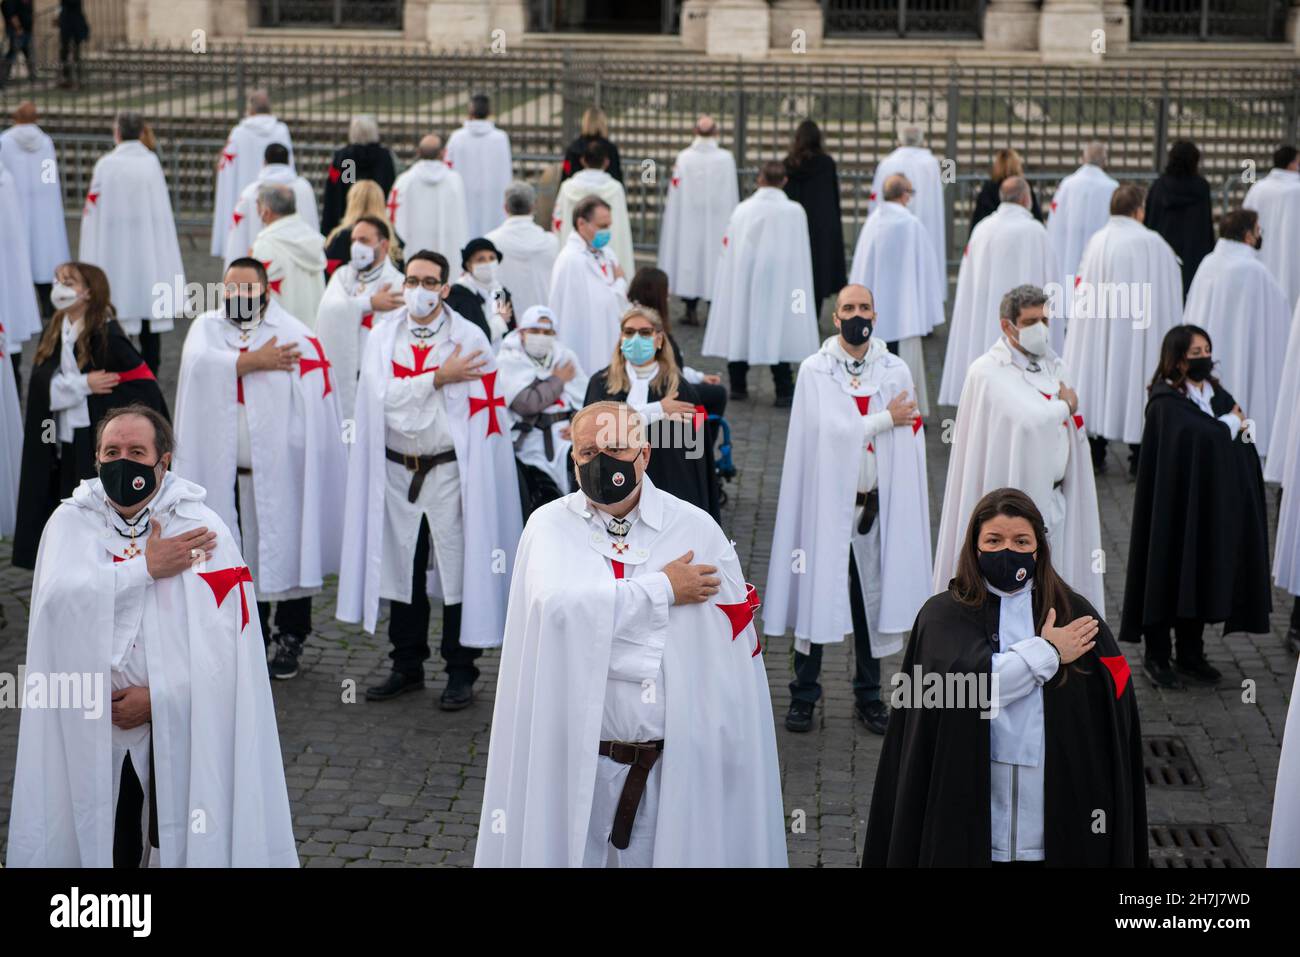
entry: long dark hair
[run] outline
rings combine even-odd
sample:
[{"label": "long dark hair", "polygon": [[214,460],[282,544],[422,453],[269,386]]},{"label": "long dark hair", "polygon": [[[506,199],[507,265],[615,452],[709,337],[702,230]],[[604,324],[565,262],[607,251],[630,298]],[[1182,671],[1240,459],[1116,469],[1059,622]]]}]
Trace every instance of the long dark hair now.
[{"label": "long dark hair", "polygon": [[[1204,337],[1212,355],[1213,351],[1212,341],[1208,333],[1201,327],[1190,324],[1181,324],[1173,327],[1166,333],[1161,345],[1159,362],[1154,375],[1148,387],[1148,392],[1159,382],[1166,381],[1176,390],[1182,391],[1186,381],[1186,356],[1196,336]],[[1220,381],[1212,375],[1207,378],[1212,386],[1218,387]]]},{"label": "long dark hair", "polygon": [[788,173],[793,173],[800,169],[815,156],[823,154],[822,135],[819,126],[811,119],[806,119],[797,126],[789,152],[784,161]]},{"label": "long dark hair", "polygon": [[[111,300],[111,292],[106,274],[98,266],[76,261],[60,264],[56,271],[67,269],[76,273],[87,288],[87,299],[82,328],[75,344],[75,355],[80,368],[101,363],[106,356],[108,341],[108,325],[116,316]],[[57,310],[47,324],[39,342],[33,361],[35,367],[49,360],[61,347],[62,323],[66,310]]]},{"label": "long dark hair", "polygon": [[1165,175],[1173,177],[1190,177],[1198,175],[1198,168],[1201,155],[1200,151],[1192,142],[1184,140],[1178,140],[1171,146],[1164,171]]},{"label": "long dark hair", "polygon": [[666,339],[672,338],[671,325],[669,317],[669,276],[663,271],[654,267],[643,267],[637,270],[628,287],[627,298],[629,302],[652,308],[657,312],[662,322]]},{"label": "long dark hair", "polygon": [[956,575],[949,589],[959,603],[972,607],[982,607],[988,599],[988,591],[978,561],[978,543],[982,526],[991,519],[1000,516],[1024,518],[1030,523],[1037,541],[1034,579],[1033,584],[1036,628],[1041,629],[1049,609],[1055,609],[1057,626],[1070,622],[1072,615],[1068,590],[1052,565],[1046,526],[1040,511],[1028,495],[1015,488],[1002,488],[991,491],[981,498],[973,511],[957,562]]}]

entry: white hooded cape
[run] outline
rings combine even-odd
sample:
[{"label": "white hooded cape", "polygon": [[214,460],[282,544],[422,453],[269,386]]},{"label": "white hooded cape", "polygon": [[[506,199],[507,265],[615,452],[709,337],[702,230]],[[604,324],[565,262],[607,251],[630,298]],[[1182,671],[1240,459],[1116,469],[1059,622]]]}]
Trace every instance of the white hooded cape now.
[{"label": "white hooded cape", "polygon": [[[556,339],[550,353],[543,362],[538,362],[524,351],[520,331],[516,330],[505,336],[497,356],[500,369],[500,381],[507,409],[521,392],[535,381],[550,378],[555,368],[567,362],[574,364],[576,375],[565,384],[563,394],[543,412],[549,413],[580,410],[584,404],[589,377],[572,351]],[[559,435],[568,424],[557,422],[551,426],[553,455],[549,460],[545,454],[545,439],[536,429],[530,429],[516,449],[516,457],[525,464],[532,465],[549,473],[561,490],[568,489],[568,459],[572,441]],[[511,423],[518,423],[521,418],[511,410]],[[512,432],[512,444],[519,433]]]},{"label": "white hooded cape", "polygon": [[126,334],[138,335],[146,318],[151,332],[171,331],[176,315],[183,313],[185,276],[168,190],[159,158],[137,139],[123,142],[96,162],[81,219],[79,260],[99,266],[107,275],[118,320]]},{"label": "white hooded cape", "polygon": [[[972,365],[959,401],[935,557],[933,584],[935,593],[948,588],[974,507],[982,496],[997,488],[1010,487],[1024,491],[1040,509],[1048,526],[1053,567],[1066,583],[1085,598],[1104,616],[1103,573],[1094,569],[1100,551],[1100,526],[1095,482],[1082,416],[1070,416],[1066,403],[1058,397],[1060,380],[1071,386],[1069,366],[1052,354],[1040,359],[1042,373],[1027,373],[1014,364],[1006,338],[1001,338]],[[1054,489],[1051,452],[1062,427],[1070,432],[1070,454],[1060,490]]]},{"label": "white hooded cape", "polygon": [[1283,376],[1279,392],[1274,424],[1274,433],[1265,470],[1265,480],[1279,482],[1283,488],[1276,537],[1273,576],[1276,586],[1300,597],[1300,303],[1298,303],[1292,324]]},{"label": "white hooded cape", "polygon": [[1300,301],[1300,260],[1295,251],[1300,247],[1300,172],[1274,169],[1265,177],[1251,186],[1242,202],[1243,207],[1258,212],[1263,239],[1259,256],[1286,295],[1289,308],[1294,308]]},{"label": "white hooded cape", "polygon": [[15,527],[24,434],[19,395],[9,354],[4,345],[4,326],[0,323],[0,538],[7,538],[13,535]]},{"label": "white hooded cape", "polygon": [[177,474],[206,487],[208,503],[240,540],[235,504],[239,388],[241,383],[250,434],[258,533],[258,590],[267,595],[322,586],[324,576],[338,571],[347,456],[334,391],[334,374],[313,334],[272,300],[247,346],[253,351],[275,336],[278,346],[295,342],[302,356],[297,371],[256,371],[237,378],[235,369],[240,350],[229,345],[234,327],[221,312],[204,313],[191,324],[182,353],[174,418],[177,440],[174,468]]},{"label": "white hooded cape", "polygon": [[461,174],[440,160],[420,160],[401,174],[394,183],[388,197],[389,217],[407,255],[423,250],[441,253],[454,268],[461,263],[461,251],[472,237],[479,235],[470,233],[465,184]]},{"label": "white hooded cape", "polygon": [[619,340],[619,318],[629,305],[626,296],[628,285],[627,276],[615,278],[615,268],[621,262],[605,249],[603,268],[578,234],[573,231],[563,243],[552,272],[549,307],[554,314],[557,337],[576,354],[582,368],[590,373],[607,367]]},{"label": "white hooded cape", "polygon": [[0,325],[4,325],[7,345],[0,343],[0,349],[7,352],[20,352],[25,341],[41,334],[42,326],[39,308],[32,277],[27,225],[16,180],[4,165],[0,165],[0,221],[6,228],[0,229]]},{"label": "white hooded cape", "polygon": [[559,243],[556,235],[543,229],[534,222],[531,215],[509,216],[486,237],[497,247],[501,254],[498,279],[501,285],[510,290],[514,315],[521,318],[531,306],[548,304],[551,276],[559,250]]},{"label": "white hooded cape", "polygon": [[[955,405],[961,395],[967,371],[973,362],[987,351],[1001,335],[999,309],[1003,296],[1014,287],[1024,284],[1046,287],[1059,273],[1045,227],[1034,219],[1029,209],[1014,203],[1002,202],[995,211],[976,225],[961,260],[938,402],[943,405]],[[1058,318],[1049,324],[1052,349],[1058,352],[1063,348],[1065,323]]]},{"label": "white hooded cape", "polygon": [[1170,246],[1160,235],[1129,216],[1114,216],[1089,242],[1079,268],[1069,314],[1069,330],[1063,359],[1076,378],[1080,413],[1084,416],[1089,434],[1133,444],[1141,440],[1149,384],[1158,363],[1160,346],[1167,331],[1184,320],[1179,263]]},{"label": "white hooded cape", "polygon": [[1296,799],[1300,791],[1300,671],[1298,671],[1292,693],[1282,740],[1282,747],[1278,767],[1266,863],[1267,867],[1300,868],[1300,803]]},{"label": "white hooded cape", "polygon": [[559,189],[553,211],[553,227],[562,245],[573,231],[572,213],[575,207],[588,196],[596,195],[609,204],[611,215],[611,237],[606,249],[614,254],[625,269],[635,269],[634,248],[625,191],[622,184],[605,171],[583,169],[562,183]]},{"label": "white hooded cape", "polygon": [[358,376],[366,342],[373,327],[395,316],[402,307],[385,312],[374,313],[370,304],[370,297],[384,286],[402,295],[404,274],[387,258],[378,277],[368,282],[363,281],[350,264],[341,265],[330,278],[316,316],[315,331],[332,365],[332,381],[337,391],[340,417],[345,422],[353,417]]},{"label": "white hooded cape", "polygon": [[297,213],[311,229],[319,232],[319,217],[314,189],[306,179],[296,173],[291,165],[269,164],[262,167],[258,177],[246,186],[239,196],[231,216],[224,249],[224,264],[227,268],[234,259],[250,255],[253,243],[262,226],[256,210],[257,192],[264,185],[287,185],[294,191]]},{"label": "white hooded cape", "polygon": [[470,238],[481,237],[504,221],[504,194],[512,179],[511,147],[508,135],[486,119],[472,119],[450,135],[446,146],[445,159],[447,165],[461,174],[465,184]]},{"label": "white hooded cape", "polygon": [[286,125],[271,114],[254,114],[243,118],[231,131],[217,162],[218,167],[213,212],[213,223],[210,250],[212,256],[223,256],[227,246],[227,232],[236,204],[245,188],[259,177],[263,166],[266,147],[277,142],[290,150],[289,169],[294,166],[291,136]]},{"label": "white hooded cape", "polygon": [[325,287],[324,271],[326,267],[324,240],[319,231],[310,227],[297,212],[276,220],[261,229],[253,243],[251,255],[262,262],[267,270],[272,295],[288,313],[310,329],[314,324]]},{"label": "white hooded cape", "polygon": [[51,138],[35,124],[17,124],[0,134],[0,160],[14,176],[25,218],[31,263],[32,282],[51,283],[57,266],[71,259],[68,242],[62,190],[55,150]]},{"label": "white hooded cape", "polygon": [[667,191],[660,236],[658,267],[668,275],[671,291],[681,298],[709,298],[713,291],[718,259],[722,251],[721,241],[731,215],[739,200],[737,171],[732,153],[719,146],[716,137],[696,137],[693,143],[677,155]]},{"label": "white hooded cape", "polygon": [[[34,575],[26,660],[27,674],[85,673],[102,676],[107,699],[116,619],[131,615],[137,622],[148,668],[161,867],[296,867],[298,863],[272,699],[252,584],[235,540],[220,517],[203,504],[204,490],[169,473],[152,505],[167,538],[202,526],[217,534],[216,548],[209,559],[174,577],[123,587],[121,581],[145,555],[114,562],[123,540],[106,518],[108,506],[98,479],[85,481],[57,509],[44,529]],[[107,700],[98,719],[81,709],[25,707],[21,718],[8,846],[9,867],[111,867],[113,863],[114,785],[111,709]]]},{"label": "white hooded cape", "polygon": [[[436,369],[458,344],[464,356],[479,350],[486,362],[482,379],[442,386],[459,473],[464,535],[464,556],[461,642],[465,647],[486,648],[501,645],[511,571],[522,524],[517,474],[498,369],[488,342],[481,330],[443,305],[451,321],[450,340],[429,357],[429,369]],[[368,633],[374,633],[378,617],[384,544],[386,479],[384,396],[393,372],[391,358],[397,333],[405,327],[405,309],[373,330],[363,356],[355,409],[355,447],[349,459],[337,617],[346,622],[361,622]]]},{"label": "white hooded cape", "polygon": [[915,191],[909,208],[925,227],[940,266],[937,293],[943,303],[947,298],[947,251],[944,198],[939,163],[930,150],[922,147],[899,147],[884,158],[874,172],[868,206],[869,213],[875,212],[884,201],[883,196],[884,181],[890,176],[899,173],[906,176]]},{"label": "white hooded cape", "polygon": [[801,361],[818,350],[818,332],[810,244],[806,214],[802,206],[774,187],[762,187],[735,208],[724,236],[701,354],[759,365]]},{"label": "white hooded cape", "polygon": [[[475,862],[476,867],[576,867],[582,864],[590,821],[613,636],[616,578],[604,546],[592,542],[584,495],[578,491],[534,511],[520,541],[498,680]],[[778,759],[766,671],[751,617],[757,598],[747,586],[734,548],[707,513],[655,488],[646,476],[639,506],[642,518],[632,533],[645,535],[624,559],[625,574],[658,569],[690,550],[696,562],[718,566],[722,590],[706,602],[670,606],[664,627],[663,687],[666,721],[653,855],[655,867],[785,867],[787,862]]]},{"label": "white hooded cape", "polygon": [[1088,240],[1108,222],[1111,196],[1119,184],[1100,167],[1085,163],[1075,172],[1062,179],[1053,196],[1050,206],[1050,214],[1046,226],[1060,273],[1055,279],[1067,290],[1072,288],[1073,280]]},{"label": "white hooded cape", "polygon": [[[863,443],[862,406],[872,413],[882,411],[897,394],[914,386],[906,363],[886,351],[883,340],[873,338],[867,369],[859,387],[853,388],[836,357],[835,336],[801,364],[797,379],[784,460],[763,614],[765,634],[776,636],[792,630],[798,639],[820,644],[838,642],[853,630],[849,594],[848,566],[851,548],[868,614],[873,658],[885,657],[900,650],[922,604],[929,598],[930,534],[924,433],[919,415],[911,424],[886,429],[871,439],[876,458],[880,509],[875,525],[867,535],[856,534],[859,511],[855,503]],[[865,550],[878,549],[879,576],[866,573],[874,566]]]},{"label": "white hooded cape", "polygon": [[1212,339],[1217,378],[1225,383],[1254,423],[1253,438],[1262,457],[1268,454],[1274,430],[1273,416],[1280,389],[1292,314],[1281,289],[1251,247],[1241,242],[1219,239],[1212,253],[1201,260],[1189,290],[1182,321],[1205,328]]}]

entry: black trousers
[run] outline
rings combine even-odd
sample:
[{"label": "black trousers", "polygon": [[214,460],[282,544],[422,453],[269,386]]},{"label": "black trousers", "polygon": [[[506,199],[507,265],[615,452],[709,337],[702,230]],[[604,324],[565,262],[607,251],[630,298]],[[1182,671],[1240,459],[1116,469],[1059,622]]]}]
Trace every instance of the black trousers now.
[{"label": "black trousers", "polygon": [[[427,519],[422,517],[413,561],[411,603],[390,602],[389,638],[393,645],[390,655],[395,671],[409,675],[419,675],[431,654],[428,641],[431,607],[426,588],[427,569],[431,544],[431,535]],[[460,603],[443,605],[443,624],[440,652],[450,679],[472,683],[481,673],[474,663],[481,653],[481,649],[463,647],[460,642],[461,617],[462,607]]]},{"label": "black trousers", "polygon": [[[880,684],[880,660],[872,656],[869,627],[856,566],[850,549],[849,568],[850,607],[854,636],[855,671],[852,685],[856,704],[863,708],[872,701],[879,700]],[[794,680],[789,684],[792,700],[814,703],[820,699],[822,693],[819,678],[824,645],[812,643],[809,655],[794,652]]]},{"label": "black trousers", "polygon": [[888,351],[895,356],[899,356],[899,341],[893,341],[891,342],[886,342],[886,346]]},{"label": "black trousers", "polygon": [[[129,755],[124,758],[120,773],[119,794],[114,819],[113,868],[133,869],[141,866],[144,851],[141,825],[144,809],[145,795]],[[150,756],[149,837],[151,848],[159,847],[157,821],[156,776],[151,742]]]},{"label": "black trousers", "polygon": [[141,355],[150,369],[157,375],[160,369],[161,357],[161,333],[149,331],[147,319],[139,335],[140,349]]},{"label": "black trousers", "polygon": [[22,358],[22,353],[20,348],[11,354],[11,358],[13,370],[17,391],[21,397],[22,391],[22,380],[21,376]]},{"label": "black trousers", "polygon": [[[789,396],[794,394],[793,379],[790,365],[786,362],[778,362],[771,366],[775,392],[777,396]],[[747,376],[749,368],[749,363],[741,361],[728,363],[728,372],[732,392],[747,393]]]},{"label": "black trousers", "polygon": [[[274,623],[277,633],[305,639],[312,632],[311,617],[311,595],[297,599],[283,600],[274,603],[275,607]],[[258,601],[257,608],[265,643],[269,643],[272,637],[270,632],[272,602]]]},{"label": "black trousers", "polygon": [[1290,623],[1290,627],[1300,630],[1300,596],[1296,596],[1294,600]]},{"label": "black trousers", "polygon": [[[1185,665],[1193,664],[1204,659],[1203,636],[1205,622],[1187,619],[1178,619],[1173,624],[1174,640],[1173,647],[1180,662]],[[1151,661],[1168,664],[1171,655],[1170,626],[1166,625],[1143,630],[1146,645],[1145,654]]]}]

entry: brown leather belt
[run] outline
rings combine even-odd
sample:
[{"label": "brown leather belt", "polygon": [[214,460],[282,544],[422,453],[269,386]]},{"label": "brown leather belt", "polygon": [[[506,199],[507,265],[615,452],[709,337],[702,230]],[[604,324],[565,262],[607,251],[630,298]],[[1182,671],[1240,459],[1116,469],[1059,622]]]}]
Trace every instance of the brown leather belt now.
[{"label": "brown leather belt", "polygon": [[599,742],[599,754],[610,758],[618,763],[631,766],[618,802],[612,830],[609,839],[615,848],[622,850],[628,847],[635,817],[643,796],[650,771],[661,756],[665,744],[662,740],[640,743],[609,741]]},{"label": "brown leather belt", "polygon": [[252,475],[252,467],[247,467],[237,466],[237,475],[248,476]]},{"label": "brown leather belt", "polygon": [[866,493],[858,492],[855,501],[857,507],[863,507],[863,512],[857,530],[858,535],[867,534],[873,525],[879,512],[879,493],[878,488]]},{"label": "brown leather belt", "polygon": [[455,449],[434,455],[418,455],[402,453],[386,448],[386,457],[389,461],[404,465],[413,474],[408,492],[408,501],[413,504],[418,498],[425,477],[434,467],[456,461]]},{"label": "brown leather belt", "polygon": [[540,413],[530,421],[521,421],[515,424],[514,429],[519,433],[513,446],[517,451],[530,431],[537,429],[542,431],[545,457],[549,460],[554,458],[554,441],[551,428],[554,424],[571,420],[575,414],[575,410],[566,410],[561,412],[551,413]]}]

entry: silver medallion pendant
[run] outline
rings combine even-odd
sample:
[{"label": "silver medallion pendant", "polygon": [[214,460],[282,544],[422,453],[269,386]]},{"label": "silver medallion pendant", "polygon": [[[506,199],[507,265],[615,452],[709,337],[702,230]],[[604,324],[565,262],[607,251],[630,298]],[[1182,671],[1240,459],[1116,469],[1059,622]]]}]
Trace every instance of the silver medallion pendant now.
[{"label": "silver medallion pendant", "polygon": [[606,529],[609,534],[620,538],[624,537],[629,533],[631,526],[631,522],[626,519],[611,519],[607,524]]}]

